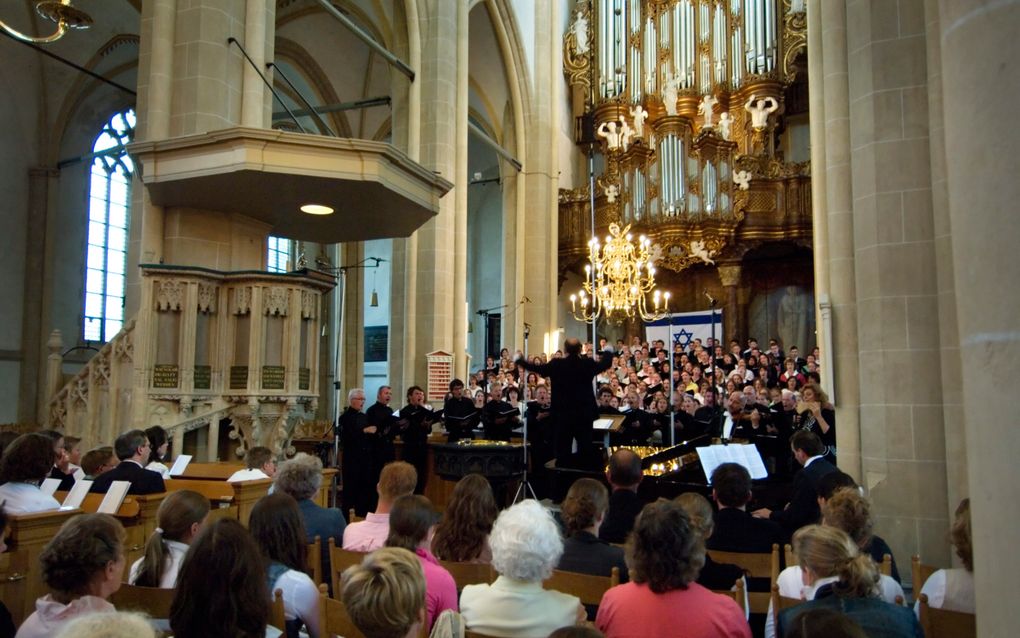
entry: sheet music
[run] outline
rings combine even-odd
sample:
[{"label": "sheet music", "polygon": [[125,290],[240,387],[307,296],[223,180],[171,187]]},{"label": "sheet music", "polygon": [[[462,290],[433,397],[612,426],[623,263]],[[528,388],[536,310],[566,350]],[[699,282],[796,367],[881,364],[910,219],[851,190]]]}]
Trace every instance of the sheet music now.
[{"label": "sheet music", "polygon": [[596,430],[609,430],[613,424],[613,420],[608,418],[600,418],[593,421],[593,428]]},{"label": "sheet music", "polygon": [[81,481],[85,479],[86,475],[82,468],[76,467],[72,473],[76,481]]},{"label": "sheet music", "polygon": [[769,476],[757,448],[752,444],[731,444],[729,445],[714,445],[696,448],[707,482],[717,466],[729,462],[736,463],[747,469],[753,479],[763,479]]},{"label": "sheet music", "polygon": [[129,481],[113,481],[106,495],[100,504],[97,513],[116,514],[124,500],[131,485]]},{"label": "sheet music", "polygon": [[181,455],[176,458],[174,463],[168,472],[170,476],[178,476],[182,475],[193,457],[190,455]]},{"label": "sheet music", "polygon": [[82,504],[92,485],[93,481],[83,479],[76,482],[74,486],[69,492],[62,504],[61,509],[72,509],[79,508]]},{"label": "sheet music", "polygon": [[52,496],[56,492],[60,485],[61,481],[60,479],[52,478],[46,478],[40,486],[40,491],[49,496]]}]

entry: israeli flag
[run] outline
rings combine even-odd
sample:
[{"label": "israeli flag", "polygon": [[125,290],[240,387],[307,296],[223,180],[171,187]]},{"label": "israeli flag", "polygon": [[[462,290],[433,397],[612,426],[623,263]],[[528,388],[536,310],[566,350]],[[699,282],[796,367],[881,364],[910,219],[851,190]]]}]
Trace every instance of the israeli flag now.
[{"label": "israeli flag", "polygon": [[667,344],[680,345],[684,351],[688,351],[694,339],[700,339],[702,344],[706,344],[708,339],[713,336],[713,314],[715,326],[714,336],[719,341],[724,341],[724,336],[722,330],[722,309],[715,309],[714,314],[711,310],[672,314],[659,320],[645,324],[646,340],[650,343],[656,340],[661,340]]}]

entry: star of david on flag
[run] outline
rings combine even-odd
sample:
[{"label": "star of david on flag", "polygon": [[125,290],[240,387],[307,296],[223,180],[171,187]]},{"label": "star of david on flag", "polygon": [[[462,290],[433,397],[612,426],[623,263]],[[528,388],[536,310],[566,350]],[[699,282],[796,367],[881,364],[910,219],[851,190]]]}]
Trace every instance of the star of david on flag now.
[{"label": "star of david on flag", "polygon": [[[646,338],[649,343],[658,340],[680,346],[686,351],[692,344],[694,339],[700,339],[703,345],[712,335],[712,311],[696,311],[698,312],[675,313],[657,321],[645,323]],[[722,310],[717,309],[714,314],[715,328],[715,339],[724,341],[722,326]]]}]

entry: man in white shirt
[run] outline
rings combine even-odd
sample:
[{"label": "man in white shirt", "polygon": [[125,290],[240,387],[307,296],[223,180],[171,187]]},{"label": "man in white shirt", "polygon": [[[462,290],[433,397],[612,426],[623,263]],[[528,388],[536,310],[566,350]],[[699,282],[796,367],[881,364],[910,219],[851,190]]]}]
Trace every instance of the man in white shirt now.
[{"label": "man in white shirt", "polygon": [[417,472],[411,464],[401,461],[388,463],[382,470],[377,488],[379,497],[376,511],[367,515],[365,521],[353,522],[345,528],[343,538],[343,549],[358,552],[369,552],[382,547],[389,533],[389,513],[393,503],[402,496],[413,494],[417,481]]},{"label": "man in white shirt", "polygon": [[276,463],[271,450],[267,447],[257,446],[248,450],[245,458],[246,462],[247,468],[236,472],[227,479],[227,482],[237,482],[273,478],[276,473]]}]

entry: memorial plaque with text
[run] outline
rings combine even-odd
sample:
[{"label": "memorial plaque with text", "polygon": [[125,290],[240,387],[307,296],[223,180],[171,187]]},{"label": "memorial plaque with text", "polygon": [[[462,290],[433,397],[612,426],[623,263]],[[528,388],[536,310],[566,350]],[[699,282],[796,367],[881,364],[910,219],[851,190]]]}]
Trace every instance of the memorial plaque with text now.
[{"label": "memorial plaque with text", "polygon": [[310,390],[310,368],[299,368],[299,373],[298,382],[299,390]]},{"label": "memorial plaque with text", "polygon": [[175,364],[155,364],[153,370],[153,377],[152,388],[178,388],[179,384],[179,367]]},{"label": "memorial plaque with text", "polygon": [[264,389],[283,390],[285,386],[284,380],[285,378],[285,366],[262,366],[262,382],[261,387]]},{"label": "memorial plaque with text", "polygon": [[230,369],[230,389],[247,389],[248,373],[248,366],[232,366]]},{"label": "memorial plaque with text", "polygon": [[205,365],[196,365],[194,368],[194,389],[211,389],[211,366]]}]

